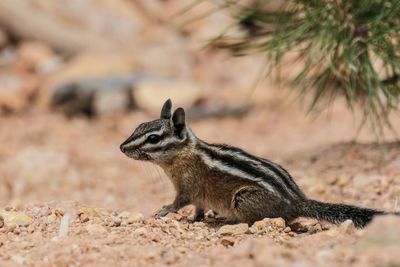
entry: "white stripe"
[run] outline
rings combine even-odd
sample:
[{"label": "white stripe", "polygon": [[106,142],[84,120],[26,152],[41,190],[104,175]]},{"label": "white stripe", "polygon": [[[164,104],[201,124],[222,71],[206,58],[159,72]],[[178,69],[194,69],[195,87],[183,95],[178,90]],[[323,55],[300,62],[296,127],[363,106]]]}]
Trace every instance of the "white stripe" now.
[{"label": "white stripe", "polygon": [[127,144],[126,145],[127,147],[136,146],[137,146],[145,142],[145,141],[149,135],[154,134],[160,135],[164,132],[164,128],[161,129],[156,131],[154,131],[147,133],[139,138],[133,140]]},{"label": "white stripe", "polygon": [[258,178],[250,175],[242,171],[235,168],[231,167],[225,165],[219,161],[211,158],[205,154],[201,153],[200,155],[206,165],[224,172],[231,174],[231,175],[247,179],[255,182],[261,185],[269,191],[277,195],[279,195],[270,184],[266,183],[262,178]]},{"label": "white stripe", "polygon": [[[284,173],[285,178],[281,177],[277,175],[267,167],[262,165],[261,162],[265,162],[267,164],[272,164],[261,159],[258,161],[254,159],[250,158],[245,155],[241,154],[240,152],[225,150],[219,149],[218,147],[208,146],[206,147],[208,148],[219,154],[223,154],[238,158],[242,160],[249,161],[257,165],[257,166],[254,167],[258,167],[261,171],[266,173],[266,175],[279,179],[279,182],[288,193],[293,196],[297,196],[296,192],[295,192],[290,188],[287,187],[283,180],[284,179],[286,178],[286,174]],[[277,166],[276,167],[278,169],[282,169]]]}]

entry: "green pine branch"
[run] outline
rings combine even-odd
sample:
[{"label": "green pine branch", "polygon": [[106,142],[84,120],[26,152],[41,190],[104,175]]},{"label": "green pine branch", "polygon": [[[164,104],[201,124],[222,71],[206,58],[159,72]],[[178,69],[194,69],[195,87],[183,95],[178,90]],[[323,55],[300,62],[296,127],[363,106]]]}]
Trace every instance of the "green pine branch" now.
[{"label": "green pine branch", "polygon": [[295,52],[298,60],[302,63],[302,70],[289,81],[294,89],[298,89],[302,96],[311,94],[313,98],[310,108],[312,110],[333,100],[337,95],[344,95],[350,108],[360,104],[364,112],[365,117],[362,121],[362,126],[368,120],[380,134],[384,127],[392,127],[388,115],[393,111],[398,110],[400,89],[400,0],[293,0],[281,1],[280,7],[272,10],[267,6],[275,1],[254,1],[253,5],[246,5],[237,0],[224,0],[216,2],[223,8],[228,10],[234,18],[237,26],[243,29],[246,34],[236,37],[226,33],[213,40],[212,45],[219,48],[229,49],[234,55],[241,56],[249,54],[260,53],[266,56],[271,70],[279,66],[286,55]]}]

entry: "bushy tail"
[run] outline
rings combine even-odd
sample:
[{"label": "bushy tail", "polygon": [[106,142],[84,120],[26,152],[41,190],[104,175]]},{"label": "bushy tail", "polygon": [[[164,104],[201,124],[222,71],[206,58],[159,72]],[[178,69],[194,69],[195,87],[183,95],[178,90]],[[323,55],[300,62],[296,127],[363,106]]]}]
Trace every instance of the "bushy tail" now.
[{"label": "bushy tail", "polygon": [[332,223],[338,224],[343,222],[349,219],[353,221],[354,225],[358,228],[362,228],[368,224],[373,218],[376,215],[384,214],[383,211],[342,204],[338,204],[326,203],[313,200],[306,200],[303,209],[304,214],[300,215],[302,216],[309,217],[326,220]]}]

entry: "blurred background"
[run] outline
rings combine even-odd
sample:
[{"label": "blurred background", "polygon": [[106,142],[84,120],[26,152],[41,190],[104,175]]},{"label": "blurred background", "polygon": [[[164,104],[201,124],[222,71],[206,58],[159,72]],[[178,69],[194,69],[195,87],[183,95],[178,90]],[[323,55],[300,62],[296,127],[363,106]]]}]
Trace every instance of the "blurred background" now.
[{"label": "blurred background", "polygon": [[[162,0],[78,0],[58,1],[36,0],[1,0],[0,8],[0,204],[18,207],[49,201],[72,200],[86,205],[134,210],[150,215],[173,197],[173,190],[164,173],[154,165],[134,161],[124,156],[119,150],[120,143],[127,138],[139,123],[157,118],[163,102],[168,98],[172,99],[174,107],[183,106],[188,113],[190,126],[199,137],[209,142],[222,142],[241,147],[254,154],[285,164],[307,194],[328,200],[339,200],[344,197],[351,202],[387,208],[393,208],[393,199],[399,189],[380,197],[362,198],[362,193],[345,186],[354,183],[368,183],[361,190],[381,190],[382,174],[398,178],[400,162],[394,135],[386,135],[386,152],[381,155],[379,145],[375,145],[376,135],[367,127],[357,131],[363,114],[357,108],[350,110],[344,97],[339,97],[328,107],[309,114],[306,107],[310,101],[306,96],[299,102],[299,97],[276,79],[264,78],[268,59],[259,54],[235,58],[230,50],[219,49],[209,44],[235,22],[234,16],[211,1],[200,1],[191,7],[186,1]],[[280,69],[280,80],[290,76],[298,67],[289,57]],[[393,127],[398,130],[400,126],[398,117],[393,117]],[[232,32],[240,35],[239,27]],[[383,167],[378,170],[377,165],[383,162]]]},{"label": "blurred background", "polygon": [[185,107],[189,125],[198,137],[210,143],[226,143],[281,164],[288,170],[307,196],[323,201],[347,203],[390,211],[399,211],[400,185],[400,145],[395,132],[400,130],[399,108],[400,36],[400,0],[361,1],[201,0],[0,0],[0,266],[7,266],[231,266],[351,266],[399,266],[399,219],[389,216],[373,222],[365,231],[356,231],[350,221],[336,227],[309,218],[289,225],[279,219],[258,221],[258,226],[246,226],[239,235],[223,236],[218,234],[219,225],[204,223],[188,224],[184,218],[192,209],[188,207],[164,220],[156,220],[153,216],[160,207],[171,202],[174,196],[172,185],[161,169],[150,163],[134,161],[120,152],[119,146],[140,123],[158,118],[162,104],[170,97],[174,108]]}]

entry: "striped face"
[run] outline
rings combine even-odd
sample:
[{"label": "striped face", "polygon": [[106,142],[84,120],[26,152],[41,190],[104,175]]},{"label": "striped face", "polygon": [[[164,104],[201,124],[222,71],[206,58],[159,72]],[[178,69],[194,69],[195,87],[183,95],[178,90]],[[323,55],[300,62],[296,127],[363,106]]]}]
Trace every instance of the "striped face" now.
[{"label": "striped face", "polygon": [[178,154],[187,143],[188,139],[188,133],[185,122],[185,114],[183,108],[178,108],[174,113],[171,120],[171,102],[169,99],[163,106],[160,119],[140,124],[129,138],[121,144],[120,149],[127,156],[137,160],[149,160],[158,163],[166,162]]}]

